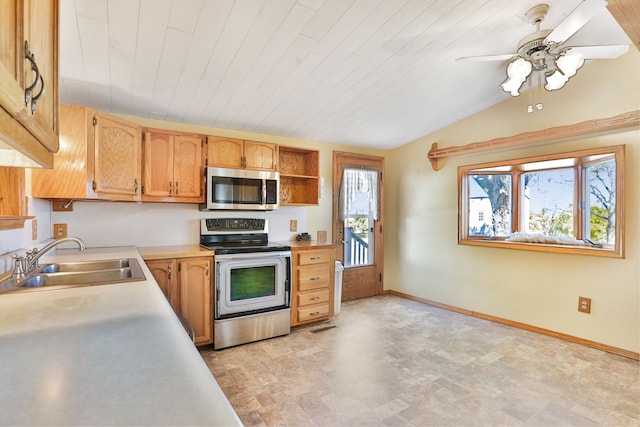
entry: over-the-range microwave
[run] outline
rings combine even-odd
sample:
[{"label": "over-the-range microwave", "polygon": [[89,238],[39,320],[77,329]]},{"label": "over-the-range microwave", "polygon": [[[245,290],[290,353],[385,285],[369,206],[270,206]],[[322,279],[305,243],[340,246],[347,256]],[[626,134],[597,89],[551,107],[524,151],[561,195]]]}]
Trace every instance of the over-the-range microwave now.
[{"label": "over-the-range microwave", "polygon": [[280,179],[279,172],[211,167],[207,167],[206,172],[206,203],[200,205],[200,210],[273,210],[279,208],[279,183]]}]

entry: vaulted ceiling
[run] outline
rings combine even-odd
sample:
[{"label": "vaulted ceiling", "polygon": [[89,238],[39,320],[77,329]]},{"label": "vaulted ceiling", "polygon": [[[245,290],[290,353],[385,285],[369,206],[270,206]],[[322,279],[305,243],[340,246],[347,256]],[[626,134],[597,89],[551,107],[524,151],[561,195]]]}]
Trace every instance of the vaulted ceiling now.
[{"label": "vaulted ceiling", "polygon": [[[524,12],[541,1],[529,0],[68,0],[61,0],[60,31],[61,102],[86,105],[108,112],[216,127],[376,148],[395,148],[509,98],[499,85],[505,80],[506,61],[478,62],[456,62],[457,57],[516,52],[518,41],[536,29],[525,21]],[[631,44],[627,36],[607,10],[602,11],[569,40],[572,45]],[[541,27],[553,29],[579,4],[581,0],[546,0],[550,10]]]}]

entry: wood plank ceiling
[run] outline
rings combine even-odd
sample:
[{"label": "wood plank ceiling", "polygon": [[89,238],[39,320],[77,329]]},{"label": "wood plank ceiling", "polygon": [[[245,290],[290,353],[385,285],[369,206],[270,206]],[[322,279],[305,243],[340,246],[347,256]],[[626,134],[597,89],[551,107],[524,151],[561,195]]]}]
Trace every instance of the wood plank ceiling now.
[{"label": "wood plank ceiling", "polygon": [[[486,0],[61,0],[61,102],[91,106],[108,112],[231,129],[385,149],[397,147],[509,98],[499,86],[505,77],[506,62],[455,62],[456,57],[515,52],[519,40],[535,30],[525,19],[523,14],[539,0]],[[604,44],[630,44],[629,38],[606,10],[588,23],[570,40],[575,45]],[[545,0],[551,8],[542,28],[554,28],[581,0]]]}]

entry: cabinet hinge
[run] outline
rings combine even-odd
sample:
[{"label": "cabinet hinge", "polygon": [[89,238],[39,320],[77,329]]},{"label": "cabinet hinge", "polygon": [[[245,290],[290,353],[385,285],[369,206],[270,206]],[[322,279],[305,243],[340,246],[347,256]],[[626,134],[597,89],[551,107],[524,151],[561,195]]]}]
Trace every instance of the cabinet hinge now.
[{"label": "cabinet hinge", "polygon": [[95,192],[97,188],[97,184],[95,180],[93,180],[92,183],[92,190]]},{"label": "cabinet hinge", "polygon": [[145,194],[145,190],[144,186],[145,185],[141,186],[141,195],[144,195]]},{"label": "cabinet hinge", "polygon": [[97,124],[97,117],[94,116],[93,119],[92,124],[93,122],[93,126],[96,126]]},{"label": "cabinet hinge", "polygon": [[382,273],[380,273],[379,276],[379,281],[382,282]]},{"label": "cabinet hinge", "polygon": [[178,272],[181,272],[181,269],[182,263],[178,263]]}]

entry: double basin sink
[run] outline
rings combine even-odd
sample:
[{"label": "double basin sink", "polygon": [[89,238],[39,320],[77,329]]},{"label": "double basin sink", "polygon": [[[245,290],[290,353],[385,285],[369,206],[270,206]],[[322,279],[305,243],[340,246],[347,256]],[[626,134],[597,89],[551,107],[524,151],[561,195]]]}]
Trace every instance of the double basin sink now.
[{"label": "double basin sink", "polygon": [[0,283],[0,292],[9,291],[41,290],[48,289],[86,286],[147,280],[136,258],[119,258],[106,260],[70,262],[61,262],[41,265],[34,272],[23,278],[10,278]]}]

